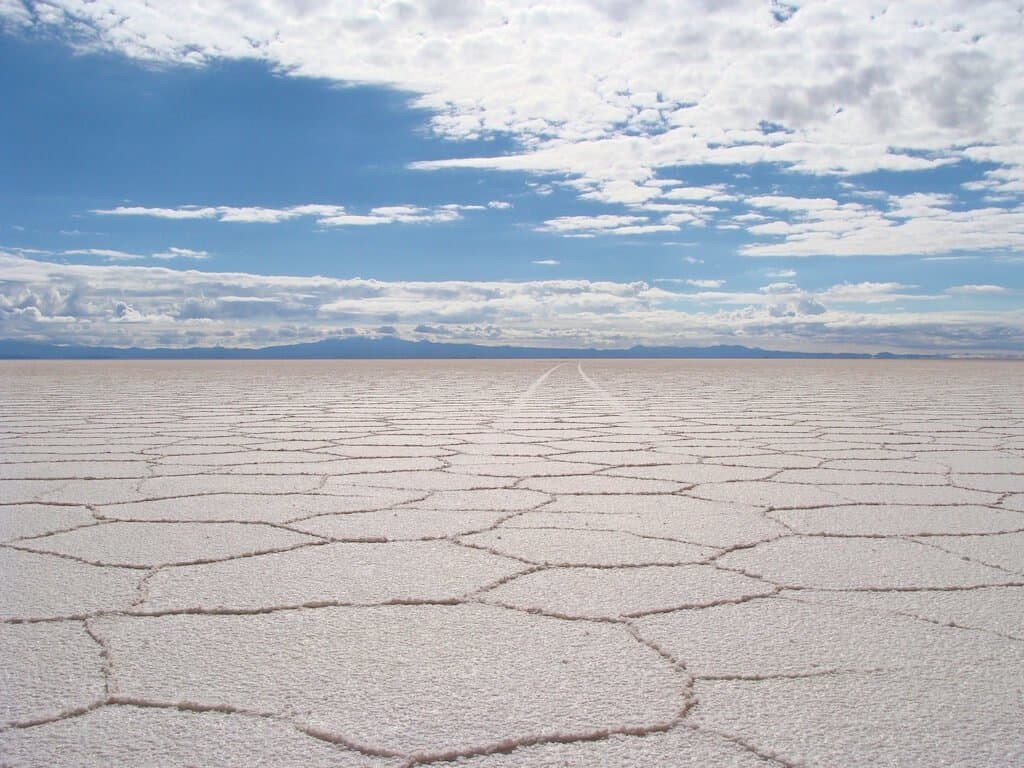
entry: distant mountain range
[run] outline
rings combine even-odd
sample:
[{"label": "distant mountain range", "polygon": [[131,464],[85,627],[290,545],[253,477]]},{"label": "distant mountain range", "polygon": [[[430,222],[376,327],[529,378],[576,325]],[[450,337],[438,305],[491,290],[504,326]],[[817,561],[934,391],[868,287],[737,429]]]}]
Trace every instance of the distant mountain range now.
[{"label": "distant mountain range", "polygon": [[564,348],[501,346],[410,341],[393,336],[371,338],[355,336],[320,340],[316,342],[258,348],[204,347],[178,348],[162,348],[66,346],[15,340],[0,340],[0,359],[344,359],[461,359],[586,358],[590,359],[633,358],[759,359],[932,359],[946,357],[942,355],[917,355],[799,352],[780,351],[735,345],[720,345],[701,347],[648,346],[638,345],[623,349]]}]

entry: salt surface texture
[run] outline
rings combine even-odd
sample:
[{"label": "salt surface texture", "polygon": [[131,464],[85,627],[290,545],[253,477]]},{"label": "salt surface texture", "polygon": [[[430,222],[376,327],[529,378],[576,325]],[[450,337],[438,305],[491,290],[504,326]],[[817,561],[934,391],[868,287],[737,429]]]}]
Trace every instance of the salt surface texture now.
[{"label": "salt surface texture", "polygon": [[413,766],[430,763],[475,766],[1003,766],[1024,764],[1024,368],[1018,364],[881,361],[6,363],[0,365],[0,754],[1,765]]}]

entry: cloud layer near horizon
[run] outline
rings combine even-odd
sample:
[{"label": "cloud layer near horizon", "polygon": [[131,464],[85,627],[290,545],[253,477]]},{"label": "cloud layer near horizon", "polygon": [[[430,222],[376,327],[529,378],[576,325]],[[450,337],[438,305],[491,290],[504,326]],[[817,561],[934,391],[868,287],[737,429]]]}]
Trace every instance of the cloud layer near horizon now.
[{"label": "cloud layer near horizon", "polygon": [[[752,293],[724,291],[712,281],[694,281],[678,293],[643,282],[622,283],[579,280],[542,280],[526,282],[391,281],[221,273],[139,266],[60,264],[0,253],[0,323],[9,337],[91,345],[192,346],[253,346],[316,340],[332,335],[394,333],[410,338],[491,343],[610,347],[637,343],[687,345],[726,342],[786,349],[953,351],[1010,351],[1024,347],[1024,311],[991,312],[943,306],[958,296],[989,292],[992,286],[953,286],[944,294],[926,295],[900,283],[843,283],[813,294],[790,282],[771,283]],[[943,307],[941,311],[887,311],[893,303]]]}]

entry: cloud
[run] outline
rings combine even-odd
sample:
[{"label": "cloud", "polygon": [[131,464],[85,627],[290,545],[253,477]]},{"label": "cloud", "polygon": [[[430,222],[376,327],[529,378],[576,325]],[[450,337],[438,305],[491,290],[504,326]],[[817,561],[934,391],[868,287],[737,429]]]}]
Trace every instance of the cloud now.
[{"label": "cloud", "polygon": [[777,282],[763,286],[759,289],[762,293],[771,294],[781,294],[792,293],[800,290],[796,284],[788,282]]},{"label": "cloud", "polygon": [[536,228],[538,231],[567,236],[627,235],[644,234],[667,231],[676,231],[680,227],[670,224],[653,224],[646,216],[601,214],[594,216],[565,216],[547,220],[540,226]]},{"label": "cloud", "polygon": [[1012,144],[971,146],[964,150],[965,158],[977,162],[997,164],[997,167],[986,171],[981,179],[963,184],[964,188],[973,191],[982,191],[1001,195],[1018,196],[1024,193],[1024,143],[1018,134],[1017,142]]},{"label": "cloud", "polygon": [[1003,286],[991,284],[967,284],[950,287],[947,292],[953,294],[966,294],[985,295],[1005,293],[1007,289]]},{"label": "cloud", "polygon": [[[341,4],[323,3],[241,3],[219,0],[155,4],[139,0],[29,0],[28,5],[2,0],[0,14],[5,23],[61,36],[81,51],[114,51],[145,63],[199,66],[221,59],[261,61],[283,75],[390,87],[411,95],[412,106],[429,111],[431,130],[446,139],[465,140],[504,136],[509,152],[435,159],[412,164],[420,169],[470,168],[529,172],[545,178],[533,188],[540,195],[565,182],[583,198],[608,205],[631,206],[688,201],[730,204],[737,191],[689,181],[690,169],[711,166],[724,170],[757,164],[785,169],[790,177],[919,171],[972,162],[978,178],[965,182],[964,191],[1019,198],[1024,191],[1024,106],[1019,98],[1024,78],[1017,7],[1006,1],[978,5],[957,0],[911,0],[883,7],[850,0],[811,0],[782,6],[758,0],[665,0],[628,4],[574,0],[539,2]],[[921,224],[867,221],[869,232],[857,235],[858,211],[853,207],[835,213],[851,225],[830,240],[820,227],[804,232],[778,231],[784,242],[750,247],[748,255],[932,253],[939,247],[967,248],[1014,247],[1015,236],[998,237],[1013,222],[988,213],[978,228],[950,213],[940,214],[940,233],[917,251],[912,244],[928,230]],[[365,212],[298,213],[294,210],[194,208],[163,209],[166,217],[275,222],[304,215],[339,219],[339,226],[369,224]],[[891,248],[879,228],[894,226]],[[633,226],[668,227],[676,221]],[[814,217],[815,209],[789,209]]]},{"label": "cloud", "polygon": [[888,302],[869,303],[874,297],[915,296],[912,286],[888,283],[841,284],[815,294],[790,284],[767,293],[699,290],[693,294],[666,290],[650,283],[577,280],[493,281],[390,281],[204,271],[129,264],[65,264],[0,252],[0,323],[6,337],[66,343],[159,346],[217,345],[250,346],[313,340],[339,335],[376,335],[389,326],[399,335],[434,334],[455,341],[541,345],[623,346],[635,343],[670,344],[740,343],[774,348],[977,352],[1024,349],[1024,310],[978,310],[975,298],[944,294],[945,302],[916,302],[928,311],[884,312]]},{"label": "cloud", "polygon": [[[784,195],[731,196],[733,206],[747,206],[751,213],[718,217],[717,229],[743,229],[755,240],[739,247],[744,256],[897,256],[947,253],[951,251],[993,250],[1024,247],[1024,206],[955,209],[956,201],[951,194],[917,193],[890,196],[883,193],[865,202],[843,202],[831,197],[803,197]],[[684,226],[703,227],[720,215],[716,207],[699,204],[661,203],[661,197],[645,198],[631,202],[626,198],[629,214],[603,214],[591,216],[564,216],[546,220],[536,230],[568,237],[594,237],[602,235],[636,235],[675,230]],[[969,258],[961,255],[930,258]]]},{"label": "cloud", "polygon": [[826,306],[813,297],[801,297],[794,300],[772,304],[768,308],[769,314],[775,318],[796,318],[804,316],[817,316],[829,312]]},{"label": "cloud", "polygon": [[173,247],[169,247],[166,251],[152,254],[150,258],[161,260],[185,259],[200,260],[205,260],[210,258],[209,252],[202,250],[196,250],[185,248]]},{"label": "cloud", "polygon": [[867,295],[886,294],[901,290],[916,288],[918,286],[893,282],[874,282],[866,281],[858,283],[845,282],[831,287],[825,292],[829,295],[837,297],[841,296],[845,297],[850,296],[855,297]]},{"label": "cloud", "polygon": [[462,219],[461,210],[473,209],[477,206],[444,205],[433,209],[414,206],[384,206],[373,208],[365,215],[336,214],[319,218],[317,223],[327,227],[350,226],[371,226],[397,223],[402,224],[451,222]]},{"label": "cloud", "polygon": [[673,188],[663,194],[662,198],[666,200],[699,200],[722,201],[732,201],[737,199],[735,195],[728,193],[725,184],[704,187],[682,186]]},{"label": "cloud", "polygon": [[436,326],[425,324],[419,324],[413,328],[413,333],[420,334],[438,336],[449,336],[453,333],[451,330],[443,326]]},{"label": "cloud", "polygon": [[932,294],[913,292],[918,286],[891,282],[879,282],[841,283],[816,291],[807,291],[794,282],[775,282],[762,286],[755,292],[708,290],[718,286],[701,286],[699,281],[676,279],[658,279],[653,282],[687,284],[706,289],[693,294],[678,294],[702,303],[728,305],[764,305],[776,316],[795,316],[805,314],[820,314],[828,308],[856,304],[867,305],[893,303],[899,301],[922,302],[950,300],[949,294]]},{"label": "cloud", "polygon": [[0,252],[4,252],[10,254],[14,254],[24,256],[52,256],[56,254],[53,251],[45,249],[28,248],[13,246],[0,246]]},{"label": "cloud", "polygon": [[152,314],[148,315],[141,312],[129,304],[123,301],[114,301],[111,315],[109,322],[117,324],[152,324],[173,322],[174,318],[168,315],[158,314]]},{"label": "cloud", "polygon": [[142,216],[165,219],[180,220],[208,219],[215,218],[225,220],[224,216],[249,216],[251,221],[258,221],[270,219],[276,221],[294,217],[286,211],[267,211],[264,216],[260,214],[267,209],[249,208],[211,207],[203,207],[188,205],[177,208],[148,207],[138,206],[121,206],[111,209],[93,209],[91,213],[102,216]]},{"label": "cloud", "polygon": [[0,29],[7,27],[15,28],[23,26],[29,26],[33,21],[32,16],[20,0],[0,0]]},{"label": "cloud", "polygon": [[492,200],[487,203],[487,208],[501,210],[506,210],[513,208],[512,203],[506,201],[502,201]]},{"label": "cloud", "polygon": [[210,254],[206,251],[175,247],[169,247],[165,251],[152,253],[148,255],[132,253],[118,250],[91,248],[67,250],[60,252],[64,255],[77,255],[92,256],[102,258],[109,262],[134,261],[148,259],[164,260],[183,259],[204,260],[210,258]]},{"label": "cloud", "polygon": [[102,216],[140,216],[176,220],[214,220],[227,223],[262,224],[275,224],[308,217],[314,218],[317,224],[324,227],[371,226],[390,224],[436,223],[456,221],[462,218],[462,211],[505,207],[501,205],[477,205],[447,204],[429,208],[407,205],[373,207],[367,213],[357,214],[349,213],[344,206],[323,204],[305,204],[282,208],[220,206],[205,207],[188,205],[172,208],[133,206],[120,206],[110,209],[94,209],[91,213]]},{"label": "cloud", "polygon": [[62,252],[65,255],[83,255],[100,257],[112,262],[138,260],[146,258],[144,255],[109,249],[105,249],[87,248],[88,249],[76,249],[66,250]]},{"label": "cloud", "polygon": [[948,298],[944,295],[922,294],[910,293],[906,292],[919,286],[903,284],[896,282],[866,282],[852,283],[845,282],[831,287],[819,294],[822,299],[843,303],[849,302],[882,303],[898,301],[921,301],[944,300]]},{"label": "cloud", "polygon": [[560,264],[560,261],[555,259],[541,259],[539,260],[533,260],[531,263],[538,265],[549,266],[555,266]]},{"label": "cloud", "polygon": [[656,278],[651,282],[665,284],[684,285],[704,289],[715,289],[719,288],[725,284],[727,280],[721,279],[701,279],[679,278]]},{"label": "cloud", "polygon": [[831,198],[802,198],[787,196],[763,196],[747,198],[746,203],[762,210],[777,212],[777,217],[767,222],[747,226],[747,232],[758,238],[771,238],[775,242],[756,242],[741,247],[740,252],[746,256],[846,256],[880,256],[931,255],[957,251],[990,250],[1024,247],[1024,205],[1013,207],[992,207],[958,210],[952,209],[953,199],[948,195],[914,193],[886,198],[881,209],[874,204],[854,202],[843,203]]}]

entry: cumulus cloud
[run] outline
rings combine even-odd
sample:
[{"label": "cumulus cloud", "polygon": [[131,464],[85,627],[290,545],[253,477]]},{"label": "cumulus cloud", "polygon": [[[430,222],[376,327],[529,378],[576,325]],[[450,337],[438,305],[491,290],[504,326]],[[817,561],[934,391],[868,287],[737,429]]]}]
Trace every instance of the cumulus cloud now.
[{"label": "cumulus cloud", "polygon": [[20,0],[0,0],[0,29],[5,27],[15,28],[30,25],[32,21],[32,16]]},{"label": "cumulus cloud", "polygon": [[688,200],[732,201],[737,199],[735,195],[728,193],[726,185],[716,185],[703,187],[683,186],[673,187],[661,196],[667,200]]},{"label": "cumulus cloud", "polygon": [[760,292],[767,294],[783,294],[792,293],[800,290],[796,284],[788,282],[776,282],[760,287]]},{"label": "cumulus cloud", "polygon": [[803,316],[813,316],[825,314],[828,310],[826,306],[815,298],[804,296],[791,301],[786,301],[773,304],[768,307],[768,311],[771,316],[777,318],[795,318]]},{"label": "cumulus cloud", "polygon": [[252,346],[315,340],[329,336],[392,333],[405,337],[436,336],[455,341],[542,345],[622,346],[635,343],[662,344],[746,343],[775,348],[834,349],[897,349],[954,351],[1019,350],[1024,344],[1024,311],[978,311],[947,293],[945,302],[918,302],[929,311],[888,313],[867,303],[875,296],[915,296],[913,286],[884,283],[841,285],[811,293],[791,283],[766,293],[698,289],[693,293],[670,291],[649,283],[577,280],[495,281],[387,281],[353,278],[274,276],[122,264],[64,264],[0,252],[0,323],[7,337],[72,343],[159,346],[215,345]]},{"label": "cumulus cloud", "polygon": [[870,256],[931,255],[960,250],[988,250],[1024,247],[1024,205],[957,210],[951,207],[953,200],[949,194],[914,194],[890,197],[879,207],[872,203],[841,202],[831,198],[801,198],[789,196],[762,196],[747,198],[747,205],[776,214],[774,219],[747,227],[747,233],[770,242],[756,242],[741,247],[741,254],[748,256]]}]

